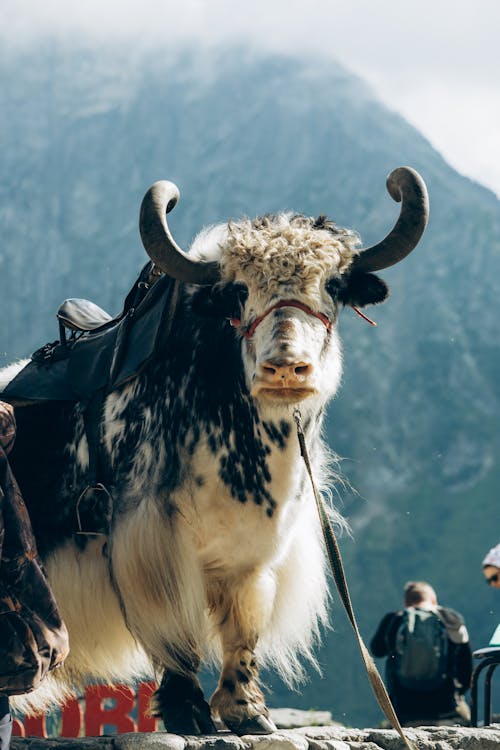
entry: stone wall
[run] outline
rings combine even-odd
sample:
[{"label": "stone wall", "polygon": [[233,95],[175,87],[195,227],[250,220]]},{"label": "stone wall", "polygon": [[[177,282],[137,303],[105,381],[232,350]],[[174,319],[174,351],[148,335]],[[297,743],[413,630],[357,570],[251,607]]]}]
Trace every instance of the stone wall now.
[{"label": "stone wall", "polygon": [[[121,734],[73,739],[59,738],[44,739],[38,738],[12,738],[11,750],[124,750],[403,750],[403,743],[394,730],[371,729],[352,729],[336,726],[308,726],[289,730],[280,730],[270,735],[261,736],[249,735],[242,738],[224,731],[216,735],[198,737],[177,735],[159,732],[147,734]],[[477,728],[445,727],[427,727],[405,730],[408,736],[419,750],[500,750],[500,723],[489,727]]]}]

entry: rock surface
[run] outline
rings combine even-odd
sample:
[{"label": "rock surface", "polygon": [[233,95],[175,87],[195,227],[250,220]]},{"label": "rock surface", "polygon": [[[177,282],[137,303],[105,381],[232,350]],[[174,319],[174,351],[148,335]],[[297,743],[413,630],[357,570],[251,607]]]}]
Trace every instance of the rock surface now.
[{"label": "rock surface", "polygon": [[[261,736],[249,735],[241,737],[225,732],[210,736],[182,736],[160,732],[148,734],[122,734],[72,739],[64,738],[24,738],[14,737],[11,744],[12,750],[108,750],[405,750],[402,741],[394,730],[351,728],[331,726],[310,726],[287,730],[279,730],[271,735]],[[407,737],[414,742],[416,750],[500,750],[500,723],[488,727],[474,728],[452,727],[426,727],[406,729]]]},{"label": "rock surface", "polygon": [[272,708],[270,711],[271,718],[275,724],[280,729],[290,729],[309,726],[319,726],[336,725],[340,726],[338,722],[334,722],[330,711],[305,710],[290,708]]}]

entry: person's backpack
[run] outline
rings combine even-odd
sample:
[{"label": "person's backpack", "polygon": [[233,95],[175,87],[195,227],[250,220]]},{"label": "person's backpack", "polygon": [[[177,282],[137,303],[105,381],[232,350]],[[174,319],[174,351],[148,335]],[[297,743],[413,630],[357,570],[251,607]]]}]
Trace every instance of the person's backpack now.
[{"label": "person's backpack", "polygon": [[7,431],[12,417],[0,401],[0,694],[9,696],[26,693],[36,689],[49,671],[62,664],[68,652],[68,634],[60,615],[37,550],[29,516],[18,486],[10,468],[4,447],[13,441],[16,425],[12,422],[14,431],[12,435]]},{"label": "person's backpack", "polygon": [[400,686],[409,689],[428,691],[438,689],[448,677],[447,671],[448,659],[448,639],[445,626],[438,614],[434,611],[411,607],[404,610],[402,618],[396,634],[394,660],[394,671]]}]

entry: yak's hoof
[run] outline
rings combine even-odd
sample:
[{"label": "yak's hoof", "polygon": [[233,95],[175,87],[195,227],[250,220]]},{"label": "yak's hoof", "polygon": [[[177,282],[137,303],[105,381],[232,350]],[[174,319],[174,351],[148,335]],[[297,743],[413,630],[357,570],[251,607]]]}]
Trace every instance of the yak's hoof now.
[{"label": "yak's hoof", "polygon": [[277,727],[275,725],[269,718],[264,715],[258,715],[252,718],[245,719],[240,722],[223,721],[230,731],[240,736],[247,735],[261,735],[270,734],[277,731]]},{"label": "yak's hoof", "polygon": [[187,703],[180,709],[174,713],[169,713],[163,717],[163,719],[167,732],[182,735],[192,735],[213,734],[217,734],[217,729],[211,718],[210,709],[208,703],[204,702],[199,705]]}]

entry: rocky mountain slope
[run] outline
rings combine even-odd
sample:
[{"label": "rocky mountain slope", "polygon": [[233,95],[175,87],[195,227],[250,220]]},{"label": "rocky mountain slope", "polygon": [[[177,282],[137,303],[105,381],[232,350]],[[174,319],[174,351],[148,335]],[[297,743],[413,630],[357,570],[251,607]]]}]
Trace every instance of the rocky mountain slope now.
[{"label": "rocky mountain slope", "polygon": [[[0,316],[0,364],[27,354],[57,335],[55,309],[66,296],[86,296],[115,314],[144,257],[137,231],[138,208],[144,191],[156,179],[168,178],[179,184],[182,200],[170,220],[176,237],[184,247],[204,223],[287,208],[311,214],[326,213],[340,224],[358,229],[366,245],[379,239],[392,225],[398,210],[385,191],[385,176],[393,167],[407,163],[422,172],[431,197],[431,220],[423,242],[405,262],[382,274],[393,291],[387,304],[370,312],[379,324],[375,330],[346,310],[340,323],[345,344],[344,386],[328,413],[329,444],[343,457],[342,470],[353,490],[339,488],[338,500],[351,522],[355,538],[341,540],[362,630],[368,638],[384,612],[400,605],[400,589],[407,578],[427,578],[436,585],[443,602],[464,612],[477,647],[484,644],[499,616],[498,599],[483,586],[479,563],[488,547],[498,542],[500,371],[497,328],[500,309],[500,203],[492,193],[456,173],[415,129],[380,104],[364,84],[341,67],[321,61],[258,56],[236,48],[201,57],[188,49],[141,53],[121,48],[95,49],[76,40],[71,46],[46,42],[35,49],[1,51],[0,186]],[[338,604],[334,603],[334,625],[321,654],[325,678],[314,677],[303,693],[291,698],[269,675],[273,703],[332,710],[335,719],[367,725],[379,717]]]}]

